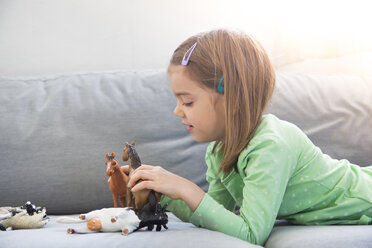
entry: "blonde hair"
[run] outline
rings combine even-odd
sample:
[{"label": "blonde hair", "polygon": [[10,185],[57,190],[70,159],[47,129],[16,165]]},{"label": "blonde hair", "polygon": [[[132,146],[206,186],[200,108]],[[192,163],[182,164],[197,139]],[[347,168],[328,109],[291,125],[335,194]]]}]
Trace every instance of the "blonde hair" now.
[{"label": "blonde hair", "polygon": [[248,144],[261,121],[263,113],[272,95],[275,85],[275,73],[268,56],[262,46],[255,40],[246,34],[228,30],[215,30],[205,33],[201,33],[191,37],[182,43],[174,52],[171,58],[169,68],[173,65],[180,65],[185,54],[191,46],[197,42],[197,45],[191,55],[185,69],[190,78],[200,83],[202,86],[216,90],[221,77],[224,76],[223,82],[225,98],[225,106],[226,136],[224,141],[216,142],[213,152],[219,147],[218,151],[224,154],[219,170],[228,173],[233,169],[237,170],[237,162],[239,154]]}]

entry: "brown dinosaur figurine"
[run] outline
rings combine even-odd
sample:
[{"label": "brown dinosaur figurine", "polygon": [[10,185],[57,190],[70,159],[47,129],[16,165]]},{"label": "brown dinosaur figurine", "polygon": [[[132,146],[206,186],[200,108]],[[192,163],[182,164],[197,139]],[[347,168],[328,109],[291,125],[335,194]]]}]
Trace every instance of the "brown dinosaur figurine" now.
[{"label": "brown dinosaur figurine", "polygon": [[[125,143],[125,146],[123,150],[122,160],[124,161],[128,161],[129,167],[129,171],[128,182],[134,170],[141,166],[141,161],[138,154],[135,149],[135,143],[133,140],[131,144]],[[146,189],[138,191],[134,193],[131,192],[130,188],[127,188],[127,206],[129,207],[133,207],[139,210],[141,210],[148,201],[148,199],[149,195],[152,190]],[[160,200],[161,194],[157,192],[155,192],[155,194],[157,202],[161,201]]]},{"label": "brown dinosaur figurine", "polygon": [[115,157],[115,153],[113,151],[110,156],[107,152],[106,157],[107,161],[105,162],[106,166],[106,173],[109,177],[108,181],[109,187],[112,193],[114,203],[114,207],[118,207],[118,200],[120,200],[122,207],[126,207],[126,203],[125,199],[127,195],[127,190],[128,176],[124,173]]}]

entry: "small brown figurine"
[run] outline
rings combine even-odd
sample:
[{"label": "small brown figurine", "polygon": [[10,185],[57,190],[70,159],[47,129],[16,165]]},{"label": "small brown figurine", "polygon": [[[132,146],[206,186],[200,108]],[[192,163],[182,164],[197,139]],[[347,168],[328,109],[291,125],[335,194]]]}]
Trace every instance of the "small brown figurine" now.
[{"label": "small brown figurine", "polygon": [[[125,146],[123,150],[122,160],[124,161],[128,161],[129,167],[129,175],[128,182],[134,170],[141,166],[141,161],[138,154],[135,149],[135,143],[133,140],[131,144],[125,143]],[[130,188],[127,188],[127,206],[129,207],[133,207],[139,210],[141,210],[148,201],[148,199],[149,195],[152,190],[145,189],[143,190],[138,191],[134,193],[131,192]],[[160,200],[161,194],[157,192],[155,192],[155,194],[157,202],[161,201]]]},{"label": "small brown figurine", "polygon": [[109,187],[112,193],[114,203],[114,207],[118,207],[118,199],[121,201],[122,207],[126,207],[126,203],[125,199],[127,195],[127,190],[128,176],[124,173],[115,157],[115,153],[113,151],[110,156],[107,152],[106,155],[107,161],[105,162],[106,164],[106,173],[109,177],[108,181]]}]

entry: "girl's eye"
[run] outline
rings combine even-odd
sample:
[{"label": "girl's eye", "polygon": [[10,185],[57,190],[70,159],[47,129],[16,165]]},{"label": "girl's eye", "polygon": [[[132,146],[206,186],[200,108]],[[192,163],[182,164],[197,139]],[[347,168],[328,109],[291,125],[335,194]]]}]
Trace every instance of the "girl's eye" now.
[{"label": "girl's eye", "polygon": [[187,107],[191,106],[193,102],[188,102],[186,103],[181,104],[185,106]]}]

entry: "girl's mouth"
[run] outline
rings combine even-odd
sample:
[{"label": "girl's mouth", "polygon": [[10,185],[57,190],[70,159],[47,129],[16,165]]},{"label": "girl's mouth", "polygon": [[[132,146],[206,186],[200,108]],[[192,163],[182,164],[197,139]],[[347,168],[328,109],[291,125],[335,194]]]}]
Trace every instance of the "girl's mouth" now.
[{"label": "girl's mouth", "polygon": [[194,127],[192,125],[188,125],[187,127],[187,131],[190,132],[191,132]]}]

